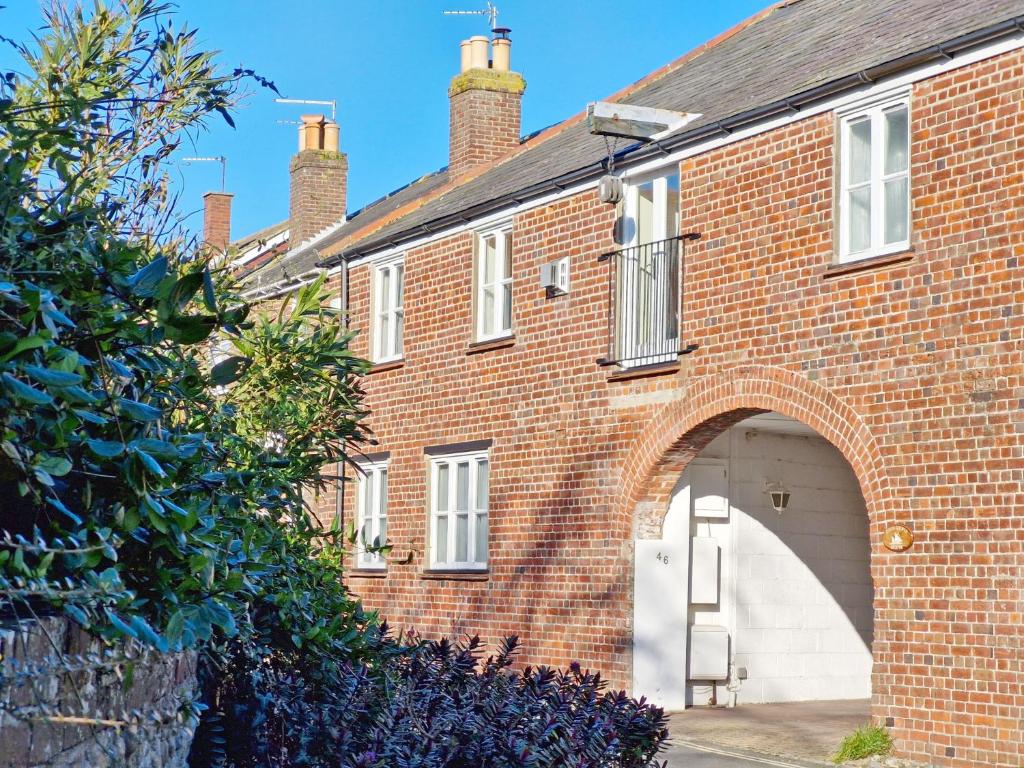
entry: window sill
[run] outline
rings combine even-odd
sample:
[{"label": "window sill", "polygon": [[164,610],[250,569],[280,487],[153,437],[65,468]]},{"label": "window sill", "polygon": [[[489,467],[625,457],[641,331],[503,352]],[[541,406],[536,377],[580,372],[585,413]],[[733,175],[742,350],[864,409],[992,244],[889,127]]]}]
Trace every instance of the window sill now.
[{"label": "window sill", "polygon": [[354,578],[383,579],[387,577],[388,573],[386,568],[376,569],[357,568],[348,570],[347,575]]},{"label": "window sill", "polygon": [[915,256],[913,249],[908,249],[889,254],[869,257],[854,261],[833,264],[827,267],[822,275],[823,279],[829,279],[871,270],[884,268],[912,260]]},{"label": "window sill", "polygon": [[673,374],[680,370],[680,362],[676,360],[665,362],[652,364],[617,370],[608,377],[607,381],[611,382],[624,381],[661,375]]},{"label": "window sill", "polygon": [[479,354],[495,350],[514,346],[516,340],[514,335],[511,335],[498,338],[472,342],[468,346],[466,352],[467,355]]},{"label": "window sill", "polygon": [[426,580],[472,581],[479,582],[485,582],[489,580],[489,571],[462,571],[440,570],[426,570],[421,572],[420,578]]},{"label": "window sill", "polygon": [[404,358],[400,358],[400,359],[387,361],[373,364],[368,372],[371,374],[379,373],[402,368],[405,364]]}]

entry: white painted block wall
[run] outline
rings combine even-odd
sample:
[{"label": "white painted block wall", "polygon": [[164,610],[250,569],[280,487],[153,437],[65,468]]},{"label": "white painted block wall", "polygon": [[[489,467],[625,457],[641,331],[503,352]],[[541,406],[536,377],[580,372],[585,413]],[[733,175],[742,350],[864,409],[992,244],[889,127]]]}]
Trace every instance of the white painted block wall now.
[{"label": "white painted block wall", "polygon": [[[751,703],[868,697],[870,693],[872,607],[867,516],[857,481],[842,455],[824,438],[772,433],[738,426],[720,436],[702,452],[701,458],[726,458],[729,469],[730,516],[728,520],[691,520],[690,535],[715,537],[722,548],[722,599],[718,605],[690,605],[691,624],[722,624],[730,629],[735,666],[747,668],[748,679],[740,684],[738,703]],[[782,483],[791,493],[790,507],[781,515],[775,512],[764,489],[765,480]],[[690,704],[708,703],[710,686],[695,682],[687,693]],[[719,686],[718,701],[725,703],[724,686]],[[681,487],[689,480],[685,472]]]}]

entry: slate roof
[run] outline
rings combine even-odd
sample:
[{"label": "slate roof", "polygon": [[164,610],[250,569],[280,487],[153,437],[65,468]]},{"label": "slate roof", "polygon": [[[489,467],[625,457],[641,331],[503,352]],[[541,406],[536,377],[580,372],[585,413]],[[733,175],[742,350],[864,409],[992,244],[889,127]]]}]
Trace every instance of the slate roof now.
[{"label": "slate roof", "polygon": [[[716,124],[891,62],[1013,19],[1024,22],[1024,0],[791,0],[776,5],[648,77],[611,100],[697,113],[702,116],[682,129],[676,140],[708,133]],[[446,189],[447,174],[438,174],[432,183],[417,183],[357,215],[316,245],[318,252],[356,254],[409,238],[458,215],[471,215],[491,202],[522,192],[525,199],[539,183],[588,171],[595,174],[606,155],[605,139],[590,134],[580,115],[542,133],[484,171]],[[389,220],[388,214],[421,197],[421,204]],[[293,254],[310,269],[317,261],[314,254]],[[642,145],[633,145],[620,155],[643,151]]]},{"label": "slate roof", "polygon": [[[447,168],[443,168],[438,171],[428,174],[349,215],[341,231],[350,231],[357,227],[362,227],[387,216],[410,201],[426,195],[448,182]],[[320,258],[319,252],[313,248],[307,251],[294,254],[253,271],[246,279],[251,287],[269,286],[283,279],[295,278],[315,268]],[[245,239],[251,242],[255,238],[251,237]]]}]

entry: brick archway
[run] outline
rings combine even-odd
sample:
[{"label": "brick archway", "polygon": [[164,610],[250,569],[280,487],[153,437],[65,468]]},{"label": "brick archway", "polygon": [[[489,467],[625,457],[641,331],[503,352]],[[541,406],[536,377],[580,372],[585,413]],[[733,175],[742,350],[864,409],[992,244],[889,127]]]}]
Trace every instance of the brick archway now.
[{"label": "brick archway", "polygon": [[732,425],[752,415],[773,411],[800,421],[814,429],[836,447],[850,464],[858,480],[867,508],[873,536],[896,512],[879,450],[870,432],[857,413],[846,403],[822,386],[788,370],[764,366],[738,366],[716,374],[691,381],[684,397],[665,406],[636,441],[625,469],[622,514],[632,519],[635,538],[658,538],[672,491],[682,471],[713,438]]}]

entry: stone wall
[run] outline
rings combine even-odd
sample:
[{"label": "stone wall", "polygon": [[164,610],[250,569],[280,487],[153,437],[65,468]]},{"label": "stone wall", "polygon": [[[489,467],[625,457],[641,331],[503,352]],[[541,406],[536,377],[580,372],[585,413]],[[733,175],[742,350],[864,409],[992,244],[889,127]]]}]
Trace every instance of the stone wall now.
[{"label": "stone wall", "polygon": [[195,724],[180,712],[182,704],[193,700],[196,687],[194,654],[162,655],[132,646],[107,647],[70,622],[60,618],[45,618],[38,622],[0,622],[0,768],[70,768],[143,767],[176,768],[185,766]]}]

